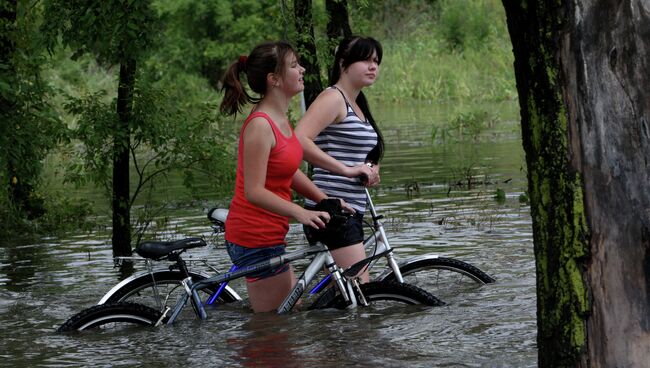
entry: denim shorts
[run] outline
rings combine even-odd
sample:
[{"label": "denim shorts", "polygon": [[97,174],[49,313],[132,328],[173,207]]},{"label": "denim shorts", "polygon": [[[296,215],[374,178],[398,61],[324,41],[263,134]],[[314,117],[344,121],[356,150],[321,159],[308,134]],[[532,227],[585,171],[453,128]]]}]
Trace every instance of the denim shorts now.
[{"label": "denim shorts", "polygon": [[[239,268],[251,265],[285,254],[285,245],[274,246],[259,248],[249,248],[225,241],[226,248],[233,263]],[[246,276],[247,282],[252,282],[280,274],[289,270],[289,264],[279,266],[258,271]]]},{"label": "denim shorts", "polygon": [[324,229],[315,229],[309,226],[302,226],[309,244],[313,245],[317,242],[320,242],[324,244],[331,250],[341,248],[363,242],[364,238],[363,225],[363,215],[357,212],[349,217],[344,227],[339,231],[335,232]]}]

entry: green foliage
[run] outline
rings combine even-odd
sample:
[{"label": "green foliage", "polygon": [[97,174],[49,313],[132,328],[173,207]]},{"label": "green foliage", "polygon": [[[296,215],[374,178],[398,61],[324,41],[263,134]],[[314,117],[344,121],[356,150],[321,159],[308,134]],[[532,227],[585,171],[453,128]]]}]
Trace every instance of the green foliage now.
[{"label": "green foliage", "polygon": [[[219,122],[216,115],[217,107],[213,105],[179,106],[176,97],[165,90],[149,85],[135,89],[133,117],[129,123],[129,131],[132,141],[130,149],[135,174],[134,179],[135,183],[131,200],[131,205],[144,189],[154,190],[156,186],[148,186],[157,178],[178,170],[184,173],[184,183],[188,186],[193,186],[195,170],[208,174],[215,183],[230,183],[233,172],[229,155],[230,138],[225,129],[219,129]],[[84,147],[69,147],[66,153],[71,156],[67,168],[67,180],[80,185],[90,181],[104,188],[110,193],[111,186],[113,147],[112,141],[115,134],[113,127],[118,118],[115,109],[116,100],[106,104],[101,94],[93,94],[80,98],[72,98],[66,107],[70,113],[79,117],[77,127],[73,130],[72,137],[82,143]],[[143,84],[147,80],[140,79]]]},{"label": "green foliage", "polygon": [[[231,192],[234,169],[234,147],[241,117],[226,121],[218,115],[219,92],[215,92],[224,69],[241,54],[247,54],[258,42],[283,38],[296,39],[291,1],[258,0],[226,1],[177,0],[137,1],[44,0],[24,3],[20,15],[33,17],[15,32],[2,23],[3,34],[12,34],[20,51],[12,56],[11,70],[1,63],[0,95],[20,102],[0,127],[0,151],[3,160],[13,155],[25,178],[38,178],[42,158],[59,144],[58,157],[67,164],[66,180],[79,185],[92,184],[109,190],[111,177],[112,143],[116,133],[112,127],[116,119],[117,63],[128,57],[137,59],[138,70],[134,104],[134,114],[127,133],[132,136],[132,194],[142,224],[146,224],[156,205],[152,193],[179,176],[190,189],[210,181],[212,196]],[[373,36],[381,41],[385,51],[379,81],[366,93],[371,100],[399,102],[415,99],[432,102],[453,100],[496,101],[516,98],[510,42],[507,35],[502,7],[498,0],[376,0],[349,1],[352,32]],[[460,114],[445,125],[433,127],[432,139],[467,141],[481,136],[494,118],[482,110]],[[332,59],[332,48],[325,34],[327,19],[323,0],[312,2],[318,59],[324,81]],[[52,54],[51,65],[45,72],[46,81],[35,77],[45,64],[36,45],[37,30],[41,31]],[[3,217],[11,211],[12,206],[3,195],[0,200]],[[49,195],[39,195],[37,188],[32,196],[36,200],[42,197],[46,206],[57,204],[48,200]],[[22,143],[16,144],[8,141],[16,128],[17,121],[21,130],[16,136]],[[61,145],[67,138],[62,120],[72,129],[70,144]],[[0,169],[0,181],[9,182],[6,171]],[[68,49],[54,47],[61,41]],[[82,213],[83,209],[67,208]],[[290,112],[297,118],[297,109]]]},{"label": "green foliage", "polygon": [[355,33],[367,34],[379,39],[384,47],[384,56],[378,81],[367,95],[371,99],[379,102],[388,101],[402,102],[415,99],[429,101],[466,100],[478,101],[483,100],[495,101],[510,100],[516,98],[512,48],[506,27],[503,7],[499,0],[464,0],[434,1],[410,0],[406,1],[382,0],[373,3],[366,8],[358,8],[351,12]]},{"label": "green foliage", "polygon": [[470,140],[477,141],[485,131],[495,126],[498,121],[497,117],[484,110],[479,110],[459,114],[448,123],[441,125],[432,125],[431,141],[438,141],[445,142],[450,140],[459,141],[465,141]]},{"label": "green foliage", "polygon": [[36,230],[45,233],[58,233],[68,231],[92,231],[97,225],[94,212],[91,204],[88,200],[76,198],[72,198],[59,195],[48,194],[46,201],[46,208],[48,209],[45,214],[34,223]]},{"label": "green foliage", "polygon": [[283,37],[283,29],[281,9],[277,1],[271,0],[242,0],[233,2],[229,0],[204,1],[199,0],[162,0],[157,3],[158,10],[164,22],[164,43],[157,51],[153,62],[159,65],[163,63],[161,73],[169,73],[169,68],[206,77],[214,88],[218,88],[220,79],[229,64],[236,60],[239,55],[249,53],[255,45],[263,41],[276,40]]},{"label": "green foliage", "polygon": [[101,1],[87,0],[44,0],[45,16],[41,29],[46,38],[48,49],[53,51],[59,40],[59,34],[64,45],[69,46],[79,54],[88,53],[95,55],[98,59],[109,64],[120,63],[129,59],[138,59],[156,40],[160,33],[160,25],[150,0],[105,0]]},{"label": "green foliage", "polygon": [[59,142],[65,139],[65,129],[48,100],[52,94],[52,90],[42,79],[40,73],[44,60],[39,43],[39,36],[33,27],[39,15],[31,2],[22,2],[18,5],[2,0],[0,6],[4,10],[0,22],[2,53],[0,60],[0,167],[0,220],[9,230],[22,227],[17,225],[27,217],[34,218],[42,215],[44,208],[43,200],[36,192],[42,169],[42,161],[50,150]]},{"label": "green foliage", "polygon": [[497,11],[501,5],[489,0],[441,0],[441,9],[439,25],[439,30],[449,47],[453,49],[463,49],[469,46],[476,47],[482,45],[493,35],[500,30],[496,27],[500,24],[492,20],[500,18]]},{"label": "green foliage", "polygon": [[372,1],[364,0],[358,0],[352,2],[348,1],[352,20],[353,33],[367,35],[375,37],[385,41],[390,40],[395,40],[406,41],[404,36],[415,34],[423,30],[423,25],[429,25],[436,18],[439,11],[438,0],[376,0]]},{"label": "green foliage", "polygon": [[506,194],[504,190],[500,188],[497,188],[495,192],[494,198],[497,202],[502,204],[503,203],[506,201]]}]

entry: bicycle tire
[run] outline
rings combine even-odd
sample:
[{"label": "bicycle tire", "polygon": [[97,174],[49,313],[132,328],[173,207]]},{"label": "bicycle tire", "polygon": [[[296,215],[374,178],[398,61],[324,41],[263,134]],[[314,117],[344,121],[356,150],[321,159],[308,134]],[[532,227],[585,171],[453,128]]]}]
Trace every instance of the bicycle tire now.
[{"label": "bicycle tire", "polygon": [[[181,281],[185,278],[179,271],[159,270],[153,272],[153,277],[150,273],[143,274],[132,280],[118,289],[109,291],[112,295],[102,298],[103,303],[113,303],[129,301],[151,306],[155,304],[154,289],[154,278],[156,287],[160,289],[168,287],[172,289],[159,294],[165,294],[170,293],[177,289],[183,293]],[[240,300],[240,298],[230,293],[229,289],[223,289],[216,302],[217,304],[228,303]],[[217,290],[218,286],[201,289],[202,299],[204,301]],[[206,276],[192,272],[189,273],[195,283],[196,282],[206,279]],[[172,301],[177,300],[173,296]]]},{"label": "bicycle tire", "polygon": [[[495,282],[496,280],[478,268],[466,262],[451,258],[441,257],[436,258],[427,258],[417,259],[410,261],[408,260],[400,265],[400,269],[405,283],[415,285],[432,293],[444,300],[448,300],[458,295],[462,292],[472,290],[482,285]],[[394,274],[391,270],[380,277],[380,280],[391,281],[397,281]]]},{"label": "bicycle tire", "polygon": [[[361,291],[367,302],[371,305],[386,301],[404,304],[413,305],[417,304],[429,306],[443,306],[445,303],[433,295],[426,291],[413,285],[391,281],[375,281],[366,283],[360,285]],[[340,293],[335,293],[332,287],[321,294],[310,307],[309,309],[320,309],[329,308],[344,309],[348,306],[343,297]]]},{"label": "bicycle tire", "polygon": [[58,328],[56,332],[66,332],[81,331],[93,329],[106,329],[110,327],[117,328],[124,325],[129,326],[154,326],[161,317],[161,312],[147,306],[135,303],[122,302],[122,303],[96,305],[86,309],[74,315]]}]

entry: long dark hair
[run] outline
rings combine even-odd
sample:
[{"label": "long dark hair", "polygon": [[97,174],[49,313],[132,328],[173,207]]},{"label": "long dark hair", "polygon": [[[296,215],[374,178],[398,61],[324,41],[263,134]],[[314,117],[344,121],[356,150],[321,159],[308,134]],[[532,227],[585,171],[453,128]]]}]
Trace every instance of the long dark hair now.
[{"label": "long dark hair", "polygon": [[[375,52],[380,65],[383,53],[381,44],[376,40],[370,37],[353,36],[345,37],[341,40],[336,50],[330,77],[330,85],[337,83],[340,78],[342,71],[355,62],[369,60]],[[378,140],[377,144],[369,153],[366,160],[377,164],[383,156],[384,150],[384,143],[383,138],[373,117],[370,111],[367,99],[361,90],[355,101],[378,135]]]},{"label": "long dark hair", "polygon": [[[275,42],[267,42],[257,45],[251,52],[249,56],[240,56],[238,60],[234,62],[229,66],[222,79],[224,96],[220,106],[220,111],[227,115],[233,115],[241,111],[242,107],[247,103],[258,103],[264,96],[267,91],[266,77],[270,73],[275,73],[279,75],[283,75],[285,70],[285,59],[291,52],[298,57],[293,47],[288,43],[284,41],[277,41]],[[248,84],[251,90],[259,94],[258,98],[248,95],[240,77],[241,73],[245,73]]]}]

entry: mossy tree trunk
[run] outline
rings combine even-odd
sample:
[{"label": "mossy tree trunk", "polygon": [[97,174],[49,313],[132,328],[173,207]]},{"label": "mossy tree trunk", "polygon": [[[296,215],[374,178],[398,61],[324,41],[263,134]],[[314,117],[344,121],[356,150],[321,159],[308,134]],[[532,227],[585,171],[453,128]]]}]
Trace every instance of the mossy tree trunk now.
[{"label": "mossy tree trunk", "polygon": [[515,71],[521,111],[523,144],[526,152],[537,271],[539,367],[644,367],[650,359],[650,168],[650,91],[650,8],[646,1],[527,1],[503,0],[515,59]]},{"label": "mossy tree trunk", "polygon": [[[341,39],[352,35],[352,31],[349,22],[349,16],[347,6],[347,0],[325,0],[325,6],[328,17],[328,21],[326,30],[328,39],[330,55],[334,55],[336,47]],[[328,79],[331,75],[331,65],[327,65],[328,71]],[[330,79],[329,84],[335,84]]]},{"label": "mossy tree trunk", "polygon": [[304,95],[306,108],[311,104],[322,90],[322,85],[317,55],[314,32],[312,10],[312,0],[294,0],[294,15],[297,38],[296,45],[301,58],[300,63],[305,69],[305,84]]}]

